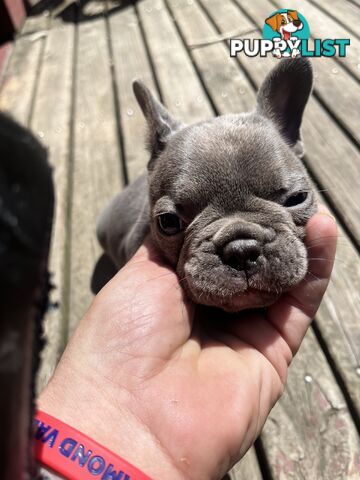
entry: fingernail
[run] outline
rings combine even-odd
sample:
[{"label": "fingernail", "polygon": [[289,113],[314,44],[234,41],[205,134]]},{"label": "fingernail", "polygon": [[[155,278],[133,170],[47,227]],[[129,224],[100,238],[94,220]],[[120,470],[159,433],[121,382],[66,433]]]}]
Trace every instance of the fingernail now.
[{"label": "fingernail", "polygon": [[319,204],[318,207],[318,214],[327,216],[331,218],[334,222],[336,222],[336,218],[332,215],[327,207],[323,204]]},{"label": "fingernail", "polygon": [[336,219],[330,212],[324,211],[319,211],[318,213],[319,215],[323,215],[328,217],[331,218],[336,224]]}]

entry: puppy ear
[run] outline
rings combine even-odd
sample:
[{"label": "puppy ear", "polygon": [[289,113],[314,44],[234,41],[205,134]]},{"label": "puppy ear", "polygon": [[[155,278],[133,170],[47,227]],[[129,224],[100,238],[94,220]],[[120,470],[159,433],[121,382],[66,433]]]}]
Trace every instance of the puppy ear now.
[{"label": "puppy ear", "polygon": [[271,27],[274,31],[278,31],[279,25],[279,17],[281,17],[281,15],[277,13],[273,15],[265,20],[265,23]]},{"label": "puppy ear", "polygon": [[298,20],[298,14],[296,10],[289,10],[288,9],[287,14],[291,16],[293,20]]},{"label": "puppy ear", "polygon": [[299,156],[301,156],[300,127],[303,113],[311,91],[313,82],[313,76],[311,64],[308,59],[301,57],[294,59],[282,59],[277,66],[270,71],[260,88],[258,95],[257,106],[257,111],[264,116],[270,119],[276,124],[284,138]]},{"label": "puppy ear", "polygon": [[155,98],[147,87],[140,81],[137,80],[133,82],[133,90],[137,100],[147,121],[148,127],[148,148],[152,156],[150,162],[158,156],[164,148],[169,136],[177,130],[181,128],[182,124],[173,118],[161,103]]}]

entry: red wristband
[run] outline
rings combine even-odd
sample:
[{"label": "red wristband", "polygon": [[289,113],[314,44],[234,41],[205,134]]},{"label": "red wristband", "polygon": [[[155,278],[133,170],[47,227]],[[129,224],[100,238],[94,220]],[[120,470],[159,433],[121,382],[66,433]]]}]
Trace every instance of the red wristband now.
[{"label": "red wristband", "polygon": [[34,421],[35,456],[40,463],[70,480],[84,480],[97,478],[103,480],[151,480],[149,477],[123,459],[72,427],[41,411],[37,411]]}]

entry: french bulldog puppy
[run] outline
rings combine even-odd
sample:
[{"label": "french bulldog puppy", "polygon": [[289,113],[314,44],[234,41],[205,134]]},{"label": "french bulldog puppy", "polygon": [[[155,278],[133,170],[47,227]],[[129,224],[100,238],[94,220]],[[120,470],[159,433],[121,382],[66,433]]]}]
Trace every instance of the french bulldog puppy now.
[{"label": "french bulldog puppy", "polygon": [[228,114],[188,126],[173,118],[140,81],[133,82],[134,92],[148,124],[148,148],[151,154],[147,174],[142,175],[115,198],[102,214],[98,223],[97,234],[101,245],[119,268],[133,255],[149,231],[158,250],[175,269],[187,294],[195,303],[217,307],[229,312],[271,305],[283,292],[292,288],[304,278],[307,270],[307,251],[303,242],[305,225],[316,209],[314,194],[301,158],[304,153],[300,135],[300,128],[303,112],[312,88],[312,65],[304,58],[282,60],[266,77],[258,94],[256,109],[251,113]]}]

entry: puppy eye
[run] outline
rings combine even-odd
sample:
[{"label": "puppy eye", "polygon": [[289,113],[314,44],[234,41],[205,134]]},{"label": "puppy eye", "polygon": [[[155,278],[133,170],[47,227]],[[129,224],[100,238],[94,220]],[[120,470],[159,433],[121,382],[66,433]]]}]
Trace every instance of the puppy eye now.
[{"label": "puppy eye", "polygon": [[306,192],[297,192],[286,199],[284,203],[284,206],[288,208],[296,206],[301,204],[304,203],[308,196],[308,193]]},{"label": "puppy eye", "polygon": [[183,223],[179,217],[175,214],[171,213],[165,213],[158,216],[158,224],[161,231],[166,235],[170,236],[174,235],[178,233],[182,230],[184,226]]}]

